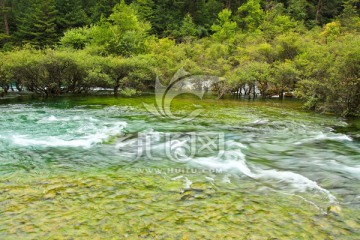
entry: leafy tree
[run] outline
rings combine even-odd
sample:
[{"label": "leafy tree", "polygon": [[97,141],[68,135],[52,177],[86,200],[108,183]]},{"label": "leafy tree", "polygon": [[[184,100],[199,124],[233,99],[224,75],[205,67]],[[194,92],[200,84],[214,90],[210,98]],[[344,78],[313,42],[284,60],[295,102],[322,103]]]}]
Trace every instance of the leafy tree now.
[{"label": "leafy tree", "polygon": [[74,28],[76,29],[71,29],[65,32],[63,37],[60,40],[60,44],[63,46],[73,48],[78,50],[80,49],[84,49],[87,44],[90,43],[89,33],[89,29],[87,28]]},{"label": "leafy tree", "polygon": [[272,8],[266,11],[264,18],[264,20],[261,24],[259,28],[264,32],[265,37],[269,40],[273,40],[275,37],[290,31],[302,31],[303,27],[301,22],[297,22],[290,18],[291,17],[285,14],[285,10],[281,4],[277,4]]},{"label": "leafy tree", "polygon": [[275,62],[273,68],[273,83],[277,92],[281,100],[284,96],[284,92],[286,91],[293,90],[297,81],[299,80],[299,74],[300,74],[296,67],[295,62],[287,59],[283,62]]},{"label": "leafy tree", "polygon": [[349,0],[344,3],[344,7],[343,11],[340,16],[340,22],[343,27],[348,31],[355,31],[360,32],[360,5],[357,1],[353,0]]},{"label": "leafy tree", "polygon": [[260,4],[260,0],[248,0],[246,3],[239,7],[237,21],[241,29],[249,31],[252,31],[258,28],[258,27],[261,23],[264,17],[264,13],[262,9]]},{"label": "leafy tree", "polygon": [[360,108],[360,92],[359,71],[360,61],[359,56],[360,50],[359,46],[360,40],[358,35],[349,34],[344,36],[340,36],[334,41],[324,44],[313,43],[309,48],[296,59],[297,63],[301,70],[302,74],[302,79],[298,84],[297,95],[307,100],[306,106],[310,108],[322,111],[329,111],[338,113],[345,116],[350,115],[358,115]]},{"label": "leafy tree", "polygon": [[190,38],[198,36],[198,32],[199,34],[197,27],[193,22],[192,18],[189,13],[184,18],[181,26],[179,31],[180,35],[180,37],[184,39],[186,38]]},{"label": "leafy tree", "polygon": [[219,2],[215,0],[207,0],[209,1],[204,1],[203,6],[199,7],[195,15],[193,16],[194,18],[195,23],[202,27],[202,31],[201,36],[208,36],[210,33],[212,25],[216,22],[218,15],[223,9],[223,5]]},{"label": "leafy tree", "polygon": [[212,24],[211,30],[214,32],[213,37],[218,40],[221,41],[234,37],[236,32],[237,27],[236,22],[232,21],[231,18],[232,13],[229,9],[225,9],[219,13],[217,22],[213,25]]},{"label": "leafy tree", "polygon": [[148,37],[148,32],[151,26],[146,22],[139,21],[136,10],[133,6],[126,4],[123,0],[119,4],[114,7],[113,12],[109,17],[109,21],[103,18],[99,23],[88,28],[81,28],[74,30],[69,30],[60,41],[65,46],[69,46],[78,49],[82,49],[86,46],[98,46],[100,51],[105,55],[116,54],[128,57],[134,55],[145,53],[147,49],[146,41]]},{"label": "leafy tree", "polygon": [[124,0],[122,0],[119,4],[114,7],[113,12],[108,19],[113,23],[113,27],[112,27],[114,35],[112,39],[109,39],[109,43],[108,47],[110,53],[117,53],[125,56],[129,56],[133,54],[137,54],[144,53],[146,49],[145,41],[147,37],[147,33],[151,28],[150,24],[146,22],[140,21],[137,15],[136,9],[132,6],[126,4]]},{"label": "leafy tree", "polygon": [[328,22],[340,13],[342,6],[342,1],[340,0],[313,0],[313,4],[315,7],[315,19],[316,23],[322,25]]},{"label": "leafy tree", "polygon": [[283,34],[278,36],[274,41],[276,45],[275,49],[276,49],[277,58],[279,61],[292,60],[299,54],[300,54],[302,49],[301,46],[300,35],[296,33],[289,33],[287,34]]},{"label": "leafy tree", "polygon": [[341,26],[340,22],[333,22],[326,24],[323,31],[322,31],[320,35],[324,38],[326,42],[328,41],[332,41],[334,40],[340,35],[341,31]]},{"label": "leafy tree", "polygon": [[261,96],[265,97],[267,96],[267,92],[269,88],[269,83],[271,79],[270,74],[270,64],[264,62],[250,61],[245,65],[243,65],[235,69],[228,77],[229,81],[233,87],[233,88],[238,89],[245,88],[246,85],[248,90],[243,92],[250,97],[251,91],[254,99],[256,97],[255,86],[257,86],[260,92]]},{"label": "leafy tree", "polygon": [[311,14],[309,17],[309,13],[311,12],[311,4],[306,0],[289,0],[289,6],[287,10],[288,13],[295,19],[299,21],[306,21],[311,18]]},{"label": "leafy tree", "polygon": [[109,19],[113,24],[117,26],[117,27],[120,32],[131,31],[138,31],[149,30],[149,26],[144,23],[140,21],[139,21],[136,10],[133,6],[127,5],[124,0],[120,0],[122,1],[114,7],[113,10],[112,14],[110,15]]}]

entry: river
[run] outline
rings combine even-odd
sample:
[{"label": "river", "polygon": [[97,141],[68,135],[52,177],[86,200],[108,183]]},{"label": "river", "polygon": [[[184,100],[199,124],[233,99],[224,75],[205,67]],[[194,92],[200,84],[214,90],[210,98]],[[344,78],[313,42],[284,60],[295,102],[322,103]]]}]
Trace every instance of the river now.
[{"label": "river", "polygon": [[332,115],[323,115],[303,110],[301,102],[272,100],[263,101],[198,99],[177,98],[170,105],[175,116],[186,116],[194,110],[201,110],[199,115],[188,121],[178,121],[153,115],[144,107],[144,103],[153,104],[153,96],[131,98],[93,97],[64,97],[46,100],[22,98],[0,100],[0,239],[89,239],[153,238],[158,239],[276,239],[360,239],[360,120],[348,120]]}]

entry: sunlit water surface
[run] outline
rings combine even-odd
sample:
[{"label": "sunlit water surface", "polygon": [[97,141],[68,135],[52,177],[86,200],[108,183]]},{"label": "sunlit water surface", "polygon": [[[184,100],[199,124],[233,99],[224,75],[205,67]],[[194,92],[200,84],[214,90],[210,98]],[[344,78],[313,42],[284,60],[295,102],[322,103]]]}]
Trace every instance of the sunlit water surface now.
[{"label": "sunlit water surface", "polygon": [[50,100],[0,100],[0,239],[45,239],[99,238],[214,239],[232,238],[241,239],[360,239],[360,134],[359,121],[303,111],[299,102],[227,100],[218,101],[214,100],[176,99],[172,105],[173,112],[182,117],[197,109],[204,109],[200,116],[186,123],[153,116],[145,110],[143,103],[152,104],[153,96],[139,98],[117,99],[110,97],[61,98]]}]

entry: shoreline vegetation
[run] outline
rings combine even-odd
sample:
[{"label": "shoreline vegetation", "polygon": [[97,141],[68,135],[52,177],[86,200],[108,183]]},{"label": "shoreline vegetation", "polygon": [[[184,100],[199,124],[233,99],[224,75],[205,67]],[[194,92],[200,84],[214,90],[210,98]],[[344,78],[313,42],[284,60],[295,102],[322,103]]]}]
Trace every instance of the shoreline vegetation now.
[{"label": "shoreline vegetation", "polygon": [[[359,4],[354,0],[340,1],[332,0],[320,6],[314,1],[269,1],[249,0],[237,5],[231,1],[205,1],[190,4],[185,1],[182,7],[159,4],[152,0],[140,1],[121,1],[116,4],[94,3],[92,10],[87,9],[78,1],[53,0],[9,1],[1,0],[0,4],[4,33],[0,34],[0,97],[13,89],[20,92],[25,90],[43,96],[57,96],[65,94],[84,94],[95,88],[111,89],[115,95],[121,94],[129,96],[151,91],[155,88],[155,80],[157,75],[165,86],[179,69],[183,68],[192,75],[218,76],[222,80],[211,88],[221,95],[232,93],[254,97],[268,98],[275,95],[281,98],[287,93],[292,92],[296,97],[304,100],[306,108],[322,112],[331,112],[345,116],[358,116],[360,112],[360,29]],[[162,20],[162,14],[169,18]]]}]

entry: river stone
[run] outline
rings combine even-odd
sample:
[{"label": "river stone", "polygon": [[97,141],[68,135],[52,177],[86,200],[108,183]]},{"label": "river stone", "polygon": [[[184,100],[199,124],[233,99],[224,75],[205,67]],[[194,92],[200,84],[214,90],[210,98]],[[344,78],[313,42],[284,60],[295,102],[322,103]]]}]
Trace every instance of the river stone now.
[{"label": "river stone", "polygon": [[336,205],[332,205],[334,206],[329,206],[327,209],[327,213],[329,214],[331,213],[337,215],[339,215],[340,214],[342,210],[340,206]]}]

